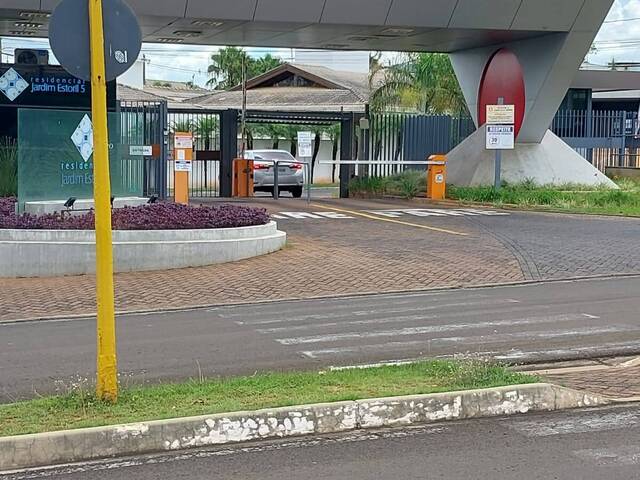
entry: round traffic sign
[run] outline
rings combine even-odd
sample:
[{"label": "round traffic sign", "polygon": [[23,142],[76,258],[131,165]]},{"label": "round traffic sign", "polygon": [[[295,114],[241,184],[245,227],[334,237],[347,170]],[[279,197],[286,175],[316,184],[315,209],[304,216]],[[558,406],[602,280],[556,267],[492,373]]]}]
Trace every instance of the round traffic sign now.
[{"label": "round traffic sign", "polygon": [[[63,0],[56,8],[52,15],[49,26],[49,40],[54,54],[60,63],[68,72],[76,77],[87,81],[91,81],[91,70],[88,0]],[[135,13],[123,0],[102,0],[105,54],[106,81],[113,80],[128,70],[136,61],[141,49],[142,35]]]}]

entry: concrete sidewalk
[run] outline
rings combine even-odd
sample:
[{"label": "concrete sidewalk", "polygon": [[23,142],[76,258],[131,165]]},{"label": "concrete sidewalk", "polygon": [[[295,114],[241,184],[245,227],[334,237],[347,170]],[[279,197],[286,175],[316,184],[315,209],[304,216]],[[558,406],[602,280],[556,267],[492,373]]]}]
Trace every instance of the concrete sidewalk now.
[{"label": "concrete sidewalk", "polygon": [[570,388],[603,396],[619,401],[640,401],[640,357],[631,359],[625,359],[618,361],[614,359],[602,361],[597,364],[566,368],[552,369],[538,373],[550,382]]}]

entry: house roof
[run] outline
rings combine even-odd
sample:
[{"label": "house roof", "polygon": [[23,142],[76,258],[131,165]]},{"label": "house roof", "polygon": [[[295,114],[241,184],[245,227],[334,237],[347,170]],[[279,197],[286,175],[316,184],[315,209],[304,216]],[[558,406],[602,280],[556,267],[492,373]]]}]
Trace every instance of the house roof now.
[{"label": "house roof", "polygon": [[[348,90],[355,94],[364,102],[368,101],[369,93],[368,74],[364,73],[332,70],[328,67],[299,64],[284,63],[278,67],[252,79],[247,82],[247,89],[250,90],[258,88],[262,88],[272,80],[283,75],[289,74],[301,76],[317,84],[321,87],[327,89]],[[239,85],[230,90],[235,91],[240,91],[243,87]]]},{"label": "house roof", "polygon": [[[302,111],[325,112],[338,112],[343,110],[349,112],[363,112],[365,104],[358,95],[349,90],[341,89],[331,89],[307,87],[272,87],[268,88],[259,88],[247,91],[247,110],[286,111],[295,112]],[[194,99],[192,102],[201,107],[206,107],[214,109],[242,108],[242,91],[222,91]]]},{"label": "house roof", "polygon": [[181,82],[158,80],[146,80],[144,87],[144,91],[176,101],[187,101],[193,98],[204,95],[211,91],[186,82]]},{"label": "house roof", "polygon": [[[364,112],[370,94],[368,74],[333,70],[326,67],[285,63],[274,69],[247,82],[247,108],[251,110],[300,112],[308,111],[321,112]],[[192,86],[182,82],[169,82],[148,80],[143,90],[123,85],[118,85],[118,99],[128,101],[167,101],[170,109],[241,109],[243,104],[241,86],[227,91],[212,91]],[[309,81],[312,86],[281,86],[273,85],[280,79],[285,78],[289,75],[296,75]]]},{"label": "house roof", "polygon": [[146,88],[144,90],[121,84],[117,84],[117,99],[126,102],[157,102],[166,101],[169,108],[177,109],[182,108],[201,108],[196,105],[186,102],[186,101],[155,93]]},{"label": "house roof", "polygon": [[[355,112],[363,112],[369,97],[368,75],[364,73],[336,71],[325,67],[285,63],[276,68],[252,79],[247,82],[247,109],[278,111]],[[190,103],[217,109],[242,108],[242,86],[237,86],[230,90],[214,92],[190,99]],[[310,82],[314,86],[278,86],[273,84],[289,75],[301,77]]]}]

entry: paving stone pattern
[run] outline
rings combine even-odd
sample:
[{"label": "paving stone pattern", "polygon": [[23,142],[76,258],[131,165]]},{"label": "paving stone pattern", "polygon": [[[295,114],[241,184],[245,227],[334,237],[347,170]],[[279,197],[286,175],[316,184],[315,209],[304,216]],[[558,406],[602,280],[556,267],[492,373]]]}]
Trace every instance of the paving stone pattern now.
[{"label": "paving stone pattern", "polygon": [[605,370],[600,370],[561,374],[555,375],[549,375],[545,377],[547,381],[571,388],[585,391],[617,399],[623,399],[640,398],[640,366],[623,368],[613,368]]},{"label": "paving stone pattern", "polygon": [[[116,307],[119,311],[153,309],[369,292],[382,292],[450,286],[468,286],[526,280],[563,278],[586,275],[640,272],[640,250],[637,246],[640,230],[639,220],[511,212],[511,216],[412,218],[404,221],[464,232],[469,236],[456,236],[404,225],[358,217],[352,219],[319,221],[283,220],[278,222],[289,235],[289,245],[282,251],[267,256],[225,265],[157,272],[127,273],[116,275]],[[46,316],[94,313],[95,278],[91,276],[44,279],[0,279],[0,320]],[[387,208],[416,208],[415,204],[356,201],[342,202],[330,200],[324,203],[360,211]],[[303,202],[284,201],[276,206],[282,210],[305,210]],[[277,212],[273,203],[268,203],[271,213]]]}]

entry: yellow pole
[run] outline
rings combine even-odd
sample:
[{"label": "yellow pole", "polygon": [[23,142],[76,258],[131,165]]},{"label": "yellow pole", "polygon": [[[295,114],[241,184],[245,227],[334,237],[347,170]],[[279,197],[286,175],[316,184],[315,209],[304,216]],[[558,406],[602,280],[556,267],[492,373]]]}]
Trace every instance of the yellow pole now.
[{"label": "yellow pole", "polygon": [[114,301],[113,263],[111,217],[109,160],[104,47],[102,0],[87,0],[89,4],[92,102],[92,113],[94,144],[94,187],[96,250],[96,287],[97,309],[97,382],[96,389],[97,397],[105,401],[116,402],[118,393]]}]

